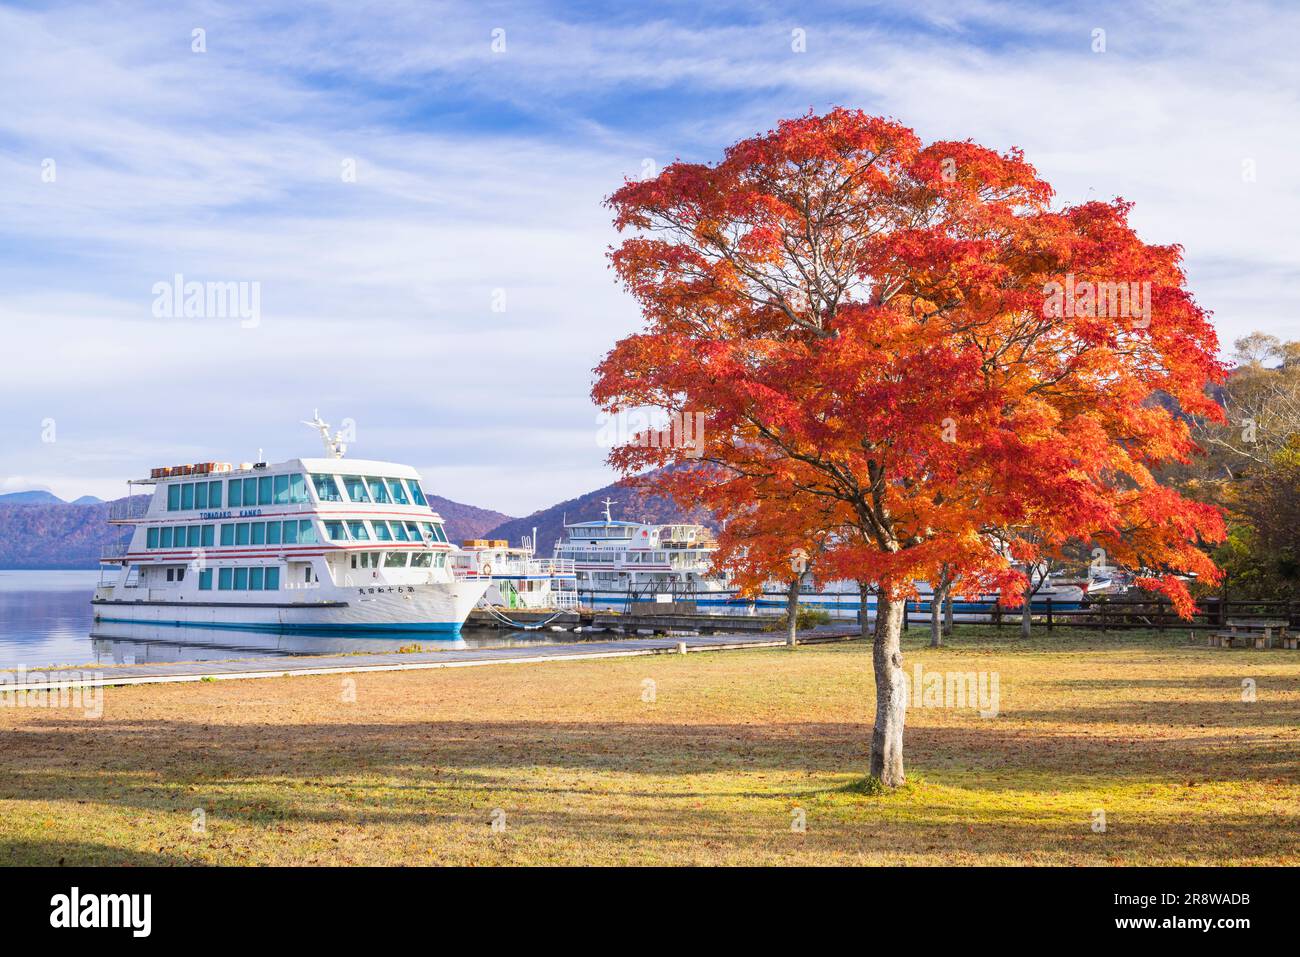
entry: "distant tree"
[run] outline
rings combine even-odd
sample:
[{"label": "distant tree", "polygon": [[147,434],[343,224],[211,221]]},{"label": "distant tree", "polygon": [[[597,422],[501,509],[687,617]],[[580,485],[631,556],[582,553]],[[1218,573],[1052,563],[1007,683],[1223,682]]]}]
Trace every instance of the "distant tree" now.
[{"label": "distant tree", "polygon": [[[1050,209],[1051,190],[1017,152],[1002,155],[969,142],[921,143],[912,131],[892,121],[838,109],[780,123],[775,131],[734,144],[716,166],[676,162],[652,179],[627,183],[610,198],[617,228],[631,233],[611,255],[615,271],[642,308],[646,330],[621,340],[598,367],[593,396],[610,413],[643,407],[705,415],[704,469],[663,483],[670,495],[711,508],[726,521],[746,506],[734,489],[758,477],[782,488],[792,508],[828,507],[832,535],[818,561],[819,573],[877,589],[877,618],[872,637],[876,700],[869,773],[888,787],[903,783],[904,675],[900,641],[905,603],[917,580],[937,581],[947,567],[965,594],[999,590],[1015,603],[1027,585],[1020,567],[1034,556],[1007,557],[991,531],[1033,524],[1053,543],[1070,533],[1103,544],[1114,563],[1129,565],[1188,614],[1192,600],[1176,571],[1213,578],[1218,572],[1196,543],[1223,535],[1219,513],[1156,483],[1151,468],[1195,452],[1186,421],[1148,398],[1164,391],[1192,415],[1220,416],[1204,387],[1222,378],[1214,331],[1185,287],[1179,248],[1145,245],[1131,229],[1123,201]],[[613,450],[611,462],[628,473],[698,455],[700,450],[635,444]]]},{"label": "distant tree", "polygon": [[1199,422],[1196,438],[1214,454],[1209,463],[1219,471],[1204,476],[1208,478],[1231,477],[1253,469],[1270,467],[1275,456],[1300,436],[1300,342],[1283,342],[1273,336],[1258,332],[1236,340],[1235,348],[1236,367],[1217,392],[1226,414],[1222,419],[1209,418]]}]

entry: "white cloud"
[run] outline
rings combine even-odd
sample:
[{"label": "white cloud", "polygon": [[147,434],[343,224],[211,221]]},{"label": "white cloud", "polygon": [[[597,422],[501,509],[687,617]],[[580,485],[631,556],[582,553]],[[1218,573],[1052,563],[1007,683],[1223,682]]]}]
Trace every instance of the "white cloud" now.
[{"label": "white cloud", "polygon": [[[614,237],[600,200],[648,159],[715,159],[727,144],[788,116],[841,103],[900,118],[926,138],[971,138],[997,148],[1019,147],[1067,202],[1119,194],[1135,202],[1134,220],[1148,240],[1184,244],[1193,291],[1215,314],[1224,342],[1256,327],[1298,338],[1295,222],[1300,213],[1300,132],[1294,99],[1300,68],[1278,45],[1298,32],[1300,14],[1283,6],[1238,6],[1230,19],[1183,4],[1103,4],[1083,15],[1019,3],[881,5],[865,13],[844,4],[786,10],[744,4],[592,18],[551,6],[336,2],[266,11],[210,3],[110,9],[0,10],[7,53],[0,66],[0,326],[14,355],[0,384],[0,482],[46,484],[63,496],[117,493],[122,479],[171,460],[248,457],[259,445],[291,455],[315,450],[299,421],[313,409],[364,423],[365,454],[413,462],[442,495],[520,515],[608,481],[593,434],[589,371],[615,340],[636,326],[635,306],[614,284],[603,255]],[[181,272],[187,279],[260,282],[264,321],[252,331],[218,320],[159,320],[150,316],[151,286]],[[41,445],[38,424],[49,416],[61,423],[58,444]],[[192,27],[207,28],[208,54],[189,52]],[[506,27],[508,53],[490,53],[490,30]],[[793,26],[807,29],[808,53],[789,50]],[[1091,53],[1091,30],[1107,29],[1107,53]],[[42,159],[57,161],[57,181],[41,182]],[[341,163],[356,160],[357,183],[343,182]],[[491,311],[495,292],[505,290],[506,312]],[[1242,181],[1245,159],[1255,161],[1256,181]]]}]

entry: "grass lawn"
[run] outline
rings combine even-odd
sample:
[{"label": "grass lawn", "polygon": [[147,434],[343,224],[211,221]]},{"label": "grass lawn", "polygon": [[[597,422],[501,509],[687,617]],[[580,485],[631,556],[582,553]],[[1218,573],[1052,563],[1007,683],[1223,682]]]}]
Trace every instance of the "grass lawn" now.
[{"label": "grass lawn", "polygon": [[[1179,635],[1043,633],[1028,641],[970,626],[943,650],[930,650],[915,629],[907,638],[907,670],[997,672],[1000,714],[985,719],[972,709],[912,708],[907,718],[908,786],[892,794],[862,790],[874,703],[870,650],[860,642],[812,647],[409,672],[124,687],[107,690],[102,719],[85,719],[79,711],[0,707],[0,863],[73,864],[618,864],[1300,864],[1300,652],[1208,649]],[[1242,701],[1246,678],[1256,681],[1257,701]],[[343,702],[345,681],[355,682],[355,702]],[[195,808],[204,811],[206,831],[194,831]],[[504,831],[491,827],[496,808],[504,814]],[[1093,830],[1098,810],[1105,814],[1105,832]]]}]

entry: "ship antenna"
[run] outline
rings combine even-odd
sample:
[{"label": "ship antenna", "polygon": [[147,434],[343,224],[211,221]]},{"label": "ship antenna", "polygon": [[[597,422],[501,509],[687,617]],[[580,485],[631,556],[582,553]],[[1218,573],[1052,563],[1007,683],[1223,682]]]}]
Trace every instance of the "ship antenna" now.
[{"label": "ship antenna", "polygon": [[304,425],[318,430],[320,434],[327,456],[336,459],[341,459],[345,454],[347,447],[343,439],[343,431],[338,431],[331,437],[329,424],[325,422],[320,418],[318,410],[314,410],[314,416],[312,421],[303,421]]},{"label": "ship antenna", "polygon": [[612,517],[610,511],[610,506],[615,503],[607,497],[604,501],[605,509],[605,519],[607,523],[612,523]]}]

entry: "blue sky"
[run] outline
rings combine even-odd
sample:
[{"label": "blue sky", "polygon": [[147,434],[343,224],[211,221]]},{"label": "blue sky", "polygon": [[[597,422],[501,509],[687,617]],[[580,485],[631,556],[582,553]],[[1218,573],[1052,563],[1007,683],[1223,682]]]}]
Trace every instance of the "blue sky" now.
[{"label": "blue sky", "polygon": [[[1149,4],[921,3],[690,4],[306,2],[302,3],[0,4],[0,316],[8,355],[0,385],[0,492],[44,486],[64,496],[122,494],[124,480],[159,464],[317,454],[318,442],[299,422],[318,407],[325,419],[355,421],[354,456],[410,462],[438,494],[520,515],[609,481],[589,390],[592,366],[638,319],[603,258],[614,237],[600,200],[624,180],[678,159],[712,160],[732,141],[771,127],[778,118],[842,104],[901,119],[926,139],[970,137],[993,148],[1020,147],[1066,202],[1119,195],[1137,203],[1133,220],[1148,241],[1184,244],[1192,290],[1213,313],[1224,343],[1255,328],[1298,339],[1300,156],[1300,11],[1286,4]],[[259,284],[262,307],[255,327],[228,317],[167,318],[154,315],[154,286],[181,273],[187,281]],[[206,52],[194,52],[193,30],[202,29]],[[504,50],[493,51],[493,30],[504,30]]]}]

